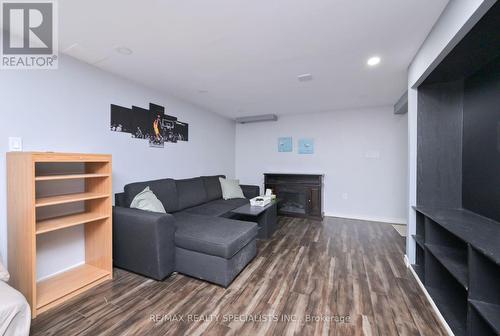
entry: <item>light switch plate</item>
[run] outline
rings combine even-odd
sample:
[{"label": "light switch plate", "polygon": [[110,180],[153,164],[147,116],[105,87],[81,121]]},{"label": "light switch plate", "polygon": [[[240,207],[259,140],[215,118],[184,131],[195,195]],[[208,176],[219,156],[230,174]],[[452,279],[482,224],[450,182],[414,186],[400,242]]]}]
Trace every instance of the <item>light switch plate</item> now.
[{"label": "light switch plate", "polygon": [[9,137],[9,151],[22,151],[22,138],[18,137]]}]

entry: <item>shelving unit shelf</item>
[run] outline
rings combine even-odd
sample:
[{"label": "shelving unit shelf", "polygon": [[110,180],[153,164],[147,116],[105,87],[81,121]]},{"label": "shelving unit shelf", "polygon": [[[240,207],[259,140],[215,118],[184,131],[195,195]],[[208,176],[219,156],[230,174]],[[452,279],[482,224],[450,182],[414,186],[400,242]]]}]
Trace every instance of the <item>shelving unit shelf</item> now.
[{"label": "shelving unit shelf", "polygon": [[469,300],[471,305],[479,314],[493,329],[496,334],[500,336],[500,305],[491,304],[475,300]]},{"label": "shelving unit shelf", "polygon": [[[112,163],[110,155],[92,154],[28,152],[9,152],[7,156],[7,168],[8,220],[9,262],[11,274],[11,284],[27,298],[32,310],[32,318],[45,311],[62,303],[86,290],[112,278]],[[77,225],[83,225],[85,253],[85,259],[82,264],[40,281],[36,281],[37,259],[37,237],[41,235],[52,234]],[[75,186],[83,190],[75,191]],[[70,210],[60,209],[68,206]]]},{"label": "shelving unit shelf", "polygon": [[428,293],[430,294],[434,301],[437,306],[446,319],[451,328],[454,332],[456,336],[461,335],[466,335],[466,330],[465,321],[461,320],[464,318],[463,313],[463,309],[456,309],[461,307],[454,306],[455,302],[453,300],[449,300],[449,293],[443,289],[428,286],[427,289]]},{"label": "shelving unit shelf", "polygon": [[109,216],[90,212],[80,213],[63,216],[37,221],[36,226],[36,235],[74,226],[89,223],[109,218]]},{"label": "shelving unit shelf", "polygon": [[422,248],[426,247],[424,245],[424,237],[423,237],[419,235],[412,235],[413,238],[418,245]]},{"label": "shelving unit shelf", "polygon": [[432,255],[440,262],[461,285],[466,289],[468,289],[468,272],[466,260],[466,255],[465,251],[461,251],[457,249],[431,244],[425,244],[425,246]]},{"label": "shelving unit shelf", "polygon": [[420,218],[425,223],[424,236],[413,235],[417,251],[421,250],[423,254],[419,258],[417,252],[417,264],[412,266],[455,335],[500,335],[500,247],[498,243],[500,239],[500,223],[481,216],[464,209],[453,209],[422,207],[413,207]]},{"label": "shelving unit shelf", "polygon": [[82,193],[77,193],[52,196],[47,197],[37,198],[35,202],[35,207],[40,207],[56,205],[76,202],[96,199],[103,198],[107,198],[108,196],[107,194],[92,192],[86,192]]},{"label": "shelving unit shelf", "polygon": [[97,178],[102,178],[111,176],[108,174],[94,174],[90,173],[88,174],[61,174],[47,175],[37,176],[35,177],[35,181],[43,181],[62,180],[76,179]]}]

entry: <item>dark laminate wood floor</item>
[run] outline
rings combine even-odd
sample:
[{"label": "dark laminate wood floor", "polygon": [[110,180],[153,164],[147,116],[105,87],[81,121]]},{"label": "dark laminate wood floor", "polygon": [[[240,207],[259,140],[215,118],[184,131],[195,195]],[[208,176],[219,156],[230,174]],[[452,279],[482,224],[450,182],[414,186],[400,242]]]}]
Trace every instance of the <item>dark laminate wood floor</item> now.
[{"label": "dark laminate wood floor", "polygon": [[61,306],[43,314],[33,321],[31,335],[185,335],[265,335],[428,335],[433,336],[446,335],[403,261],[404,242],[391,225],[387,224],[332,218],[327,218],[322,222],[303,219],[279,218],[280,229],[271,240],[259,242],[257,256],[227,289],[178,274],[160,283],[116,268],[113,280],[87,292]]}]

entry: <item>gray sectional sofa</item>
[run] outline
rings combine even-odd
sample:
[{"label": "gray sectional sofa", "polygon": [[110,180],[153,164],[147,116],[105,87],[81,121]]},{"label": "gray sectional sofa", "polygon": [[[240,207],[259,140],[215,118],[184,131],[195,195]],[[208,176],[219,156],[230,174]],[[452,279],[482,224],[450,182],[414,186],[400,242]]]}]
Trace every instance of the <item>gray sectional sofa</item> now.
[{"label": "gray sectional sofa", "polygon": [[[115,266],[159,280],[163,279],[175,271],[227,287],[239,273],[256,256],[256,240],[258,228],[256,223],[230,219],[232,210],[249,202],[248,199],[259,195],[259,187],[242,185],[245,199],[222,200],[222,192],[218,178],[224,176],[218,176],[205,176],[182,180],[166,179],[134,183],[126,185],[123,193],[115,194],[115,206],[113,210],[113,257]],[[134,197],[148,185],[163,204],[167,214],[157,213],[129,208],[130,204]]]}]

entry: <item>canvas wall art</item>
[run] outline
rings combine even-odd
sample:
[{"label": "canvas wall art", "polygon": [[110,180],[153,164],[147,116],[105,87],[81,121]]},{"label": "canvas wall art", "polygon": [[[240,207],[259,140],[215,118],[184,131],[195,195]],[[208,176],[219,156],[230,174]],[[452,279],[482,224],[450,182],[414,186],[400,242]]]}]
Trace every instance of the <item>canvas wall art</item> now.
[{"label": "canvas wall art", "polygon": [[165,107],[150,103],[148,109],[135,106],[131,108],[124,107],[112,104],[111,107],[111,120],[110,125],[111,131],[129,133],[131,134],[132,138],[147,140],[150,147],[164,147],[165,142],[175,143],[178,141],[188,141],[188,124],[183,122],[178,121],[176,117],[165,114]]},{"label": "canvas wall art", "polygon": [[279,138],[278,139],[278,152],[292,152],[293,150],[293,146],[292,137],[281,137]]},{"label": "canvas wall art", "polygon": [[314,154],[314,139],[310,138],[301,138],[303,139],[299,139],[299,151],[298,149],[299,154]]}]

